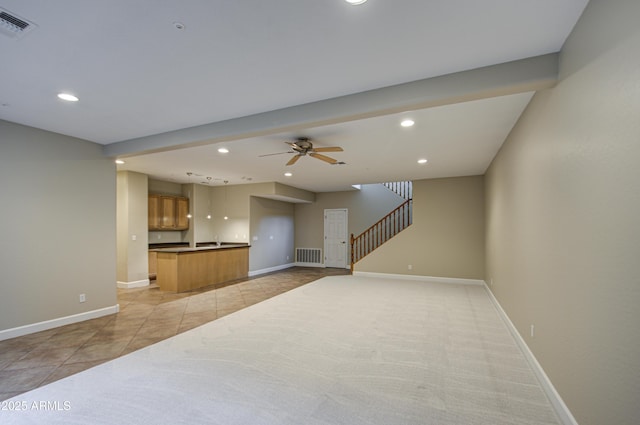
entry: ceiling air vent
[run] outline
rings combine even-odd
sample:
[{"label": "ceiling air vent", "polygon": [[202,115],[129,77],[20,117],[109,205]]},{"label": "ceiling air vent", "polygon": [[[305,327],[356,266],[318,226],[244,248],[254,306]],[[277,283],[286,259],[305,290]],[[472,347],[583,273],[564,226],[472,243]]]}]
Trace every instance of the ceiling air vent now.
[{"label": "ceiling air vent", "polygon": [[34,28],[35,24],[17,16],[9,11],[0,8],[0,33],[8,36],[12,38],[19,38]]}]

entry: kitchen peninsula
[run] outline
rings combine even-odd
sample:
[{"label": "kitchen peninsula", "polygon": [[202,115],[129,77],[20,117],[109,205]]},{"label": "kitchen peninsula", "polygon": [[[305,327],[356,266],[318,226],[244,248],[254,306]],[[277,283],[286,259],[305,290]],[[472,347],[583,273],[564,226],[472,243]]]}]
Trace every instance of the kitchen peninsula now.
[{"label": "kitchen peninsula", "polygon": [[249,244],[244,244],[226,244],[196,247],[178,247],[153,249],[157,254],[157,271],[156,282],[162,291],[184,292],[237,279],[248,277],[248,262]]}]

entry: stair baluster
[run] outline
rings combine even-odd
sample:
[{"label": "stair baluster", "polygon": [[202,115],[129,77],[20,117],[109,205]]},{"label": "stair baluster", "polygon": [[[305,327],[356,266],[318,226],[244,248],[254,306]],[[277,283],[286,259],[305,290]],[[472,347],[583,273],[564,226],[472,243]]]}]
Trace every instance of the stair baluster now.
[{"label": "stair baluster", "polygon": [[404,229],[412,224],[412,219],[411,208],[412,200],[408,199],[402,204],[373,225],[356,237],[352,233],[350,238],[351,252],[351,271],[353,272],[354,264],[360,260]]}]

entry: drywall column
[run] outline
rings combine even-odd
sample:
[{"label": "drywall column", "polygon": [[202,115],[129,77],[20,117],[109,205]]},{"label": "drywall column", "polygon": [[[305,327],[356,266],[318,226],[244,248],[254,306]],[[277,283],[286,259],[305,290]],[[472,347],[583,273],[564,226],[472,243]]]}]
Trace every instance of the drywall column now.
[{"label": "drywall column", "polygon": [[127,171],[119,171],[117,175],[117,286],[123,288],[127,288],[145,286],[149,284],[148,273],[148,177],[143,174]]}]

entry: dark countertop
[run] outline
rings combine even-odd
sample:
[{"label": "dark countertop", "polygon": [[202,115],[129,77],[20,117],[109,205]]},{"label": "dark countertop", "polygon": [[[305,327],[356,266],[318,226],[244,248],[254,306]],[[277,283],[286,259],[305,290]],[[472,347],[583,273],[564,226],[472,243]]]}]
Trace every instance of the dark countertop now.
[{"label": "dark countertop", "polygon": [[158,248],[150,248],[149,251],[160,252],[176,253],[193,252],[222,249],[250,247],[249,243],[223,243],[219,246],[214,244],[213,245],[193,247],[185,246],[172,247]]},{"label": "dark countertop", "polygon": [[183,242],[168,242],[170,243],[164,242],[166,243],[150,243],[148,247],[149,250],[155,250],[161,248],[170,248],[185,247],[189,247],[189,243]]}]

